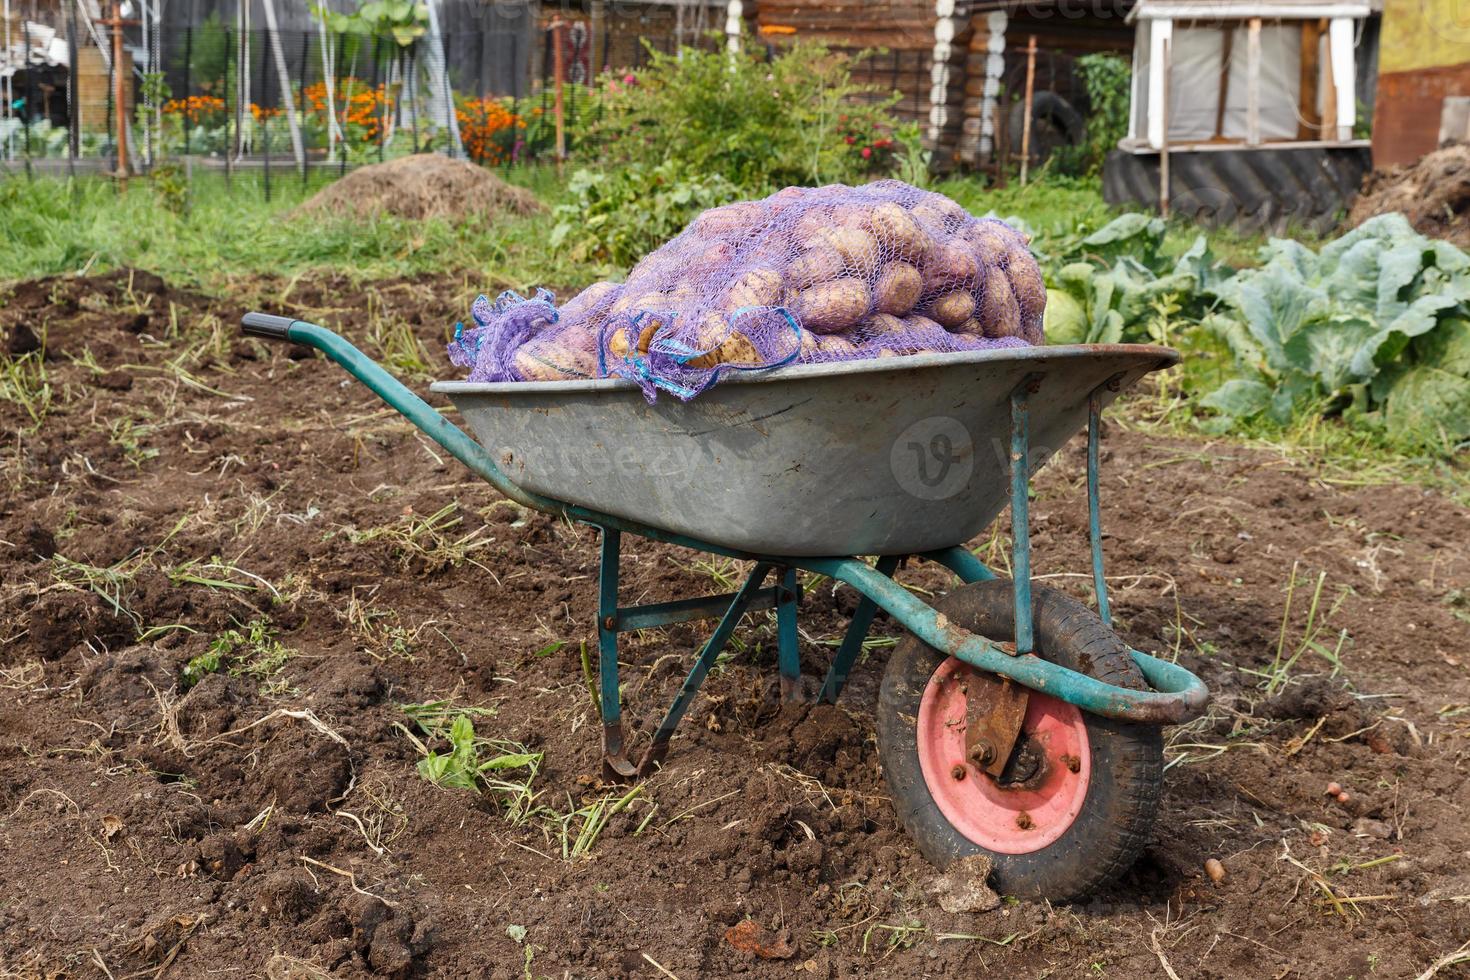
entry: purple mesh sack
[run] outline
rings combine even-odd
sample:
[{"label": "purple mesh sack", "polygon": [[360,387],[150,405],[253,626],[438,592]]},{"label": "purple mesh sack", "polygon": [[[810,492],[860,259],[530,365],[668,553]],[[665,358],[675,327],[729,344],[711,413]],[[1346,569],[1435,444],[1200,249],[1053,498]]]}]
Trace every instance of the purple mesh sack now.
[{"label": "purple mesh sack", "polygon": [[531,299],[505,292],[493,304],[481,296],[471,312],[476,326],[458,333],[449,350],[453,363],[471,368],[470,381],[560,380],[615,376],[636,381],[651,402],[661,388],[687,401],[728,371],[769,369],[776,366],[1040,344],[1046,291],[1041,273],[1024,237],[1000,220],[974,218],[953,200],[888,179],[859,187],[787,188],[765,199],[707,210],[679,235],[637,264],[624,284],[598,282],[558,309],[544,289]]}]

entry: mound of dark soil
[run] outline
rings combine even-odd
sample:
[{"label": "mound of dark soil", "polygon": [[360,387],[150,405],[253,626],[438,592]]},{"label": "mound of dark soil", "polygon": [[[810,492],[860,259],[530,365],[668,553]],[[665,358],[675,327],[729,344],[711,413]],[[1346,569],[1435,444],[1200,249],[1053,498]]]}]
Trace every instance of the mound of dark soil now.
[{"label": "mound of dark soil", "polygon": [[1463,247],[1470,247],[1470,144],[1455,144],[1426,155],[1412,165],[1400,165],[1375,171],[1367,177],[1350,215],[1351,223],[1355,226],[1376,215],[1391,212],[1402,212],[1419,232],[1430,236],[1447,239]]},{"label": "mound of dark soil", "polygon": [[507,184],[489,171],[464,160],[456,160],[436,154],[418,154],[359,168],[315,194],[298,208],[298,215],[347,212],[362,217],[389,214],[414,220],[438,217],[493,216],[504,213],[523,215],[543,212],[543,206],[529,191]]}]

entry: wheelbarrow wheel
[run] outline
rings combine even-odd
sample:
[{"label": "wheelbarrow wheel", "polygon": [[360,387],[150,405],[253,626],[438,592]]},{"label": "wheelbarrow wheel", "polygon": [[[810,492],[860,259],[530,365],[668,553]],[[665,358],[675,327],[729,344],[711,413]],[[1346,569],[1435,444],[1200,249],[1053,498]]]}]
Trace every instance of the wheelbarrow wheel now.
[{"label": "wheelbarrow wheel", "polygon": [[[981,770],[964,752],[967,678],[994,679],[910,636],[899,643],[889,661],[881,686],[877,727],[881,761],[899,819],[928,859],[942,869],[958,858],[984,852],[992,858],[991,884],[1003,894],[1063,900],[1079,897],[1113,880],[1131,865],[1148,842],[1162,785],[1162,742],[1159,728],[1101,718],[1047,695],[1031,691],[1017,741],[999,778]],[[1033,585],[1034,632],[1040,657],[1111,684],[1137,690],[1147,687],[1125,644],[1085,605],[1051,589]],[[933,604],[952,623],[999,643],[1013,640],[1014,618],[1011,582],[996,580],[962,586]]]}]

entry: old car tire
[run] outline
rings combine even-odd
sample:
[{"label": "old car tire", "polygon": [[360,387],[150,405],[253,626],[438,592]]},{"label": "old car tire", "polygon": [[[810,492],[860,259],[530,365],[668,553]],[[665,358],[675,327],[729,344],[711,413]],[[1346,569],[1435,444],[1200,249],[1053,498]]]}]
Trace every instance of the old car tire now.
[{"label": "old car tire", "polygon": [[[967,854],[988,853],[992,859],[991,885],[1004,894],[1060,900],[1075,899],[1114,879],[1130,866],[1149,841],[1162,784],[1162,739],[1158,727],[1125,723],[1082,712],[1055,699],[1033,693],[1022,737],[1050,741],[1047,733],[1031,733],[1033,713],[1046,706],[1070,713],[1085,727],[1087,761],[1081,777],[1058,776],[1085,783],[1069,790],[1077,798],[1070,815],[1056,818],[1053,841],[1028,852],[1006,853],[985,847],[957,829],[931,791],[931,780],[947,774],[935,771],[933,749],[924,750],[931,763],[927,777],[920,756],[921,729],[921,710],[932,720],[941,672],[970,669],[910,635],[899,643],[889,661],[881,686],[877,722],[880,756],[897,815],[926,858],[942,869]],[[1112,684],[1135,690],[1147,687],[1126,646],[1083,604],[1049,588],[1033,586],[1035,640],[1040,657]],[[933,604],[953,623],[996,642],[1012,641],[1014,616],[1011,582],[999,580],[964,585]],[[969,769],[970,786],[1006,803],[1012,789],[983,773]],[[947,783],[938,783],[945,805],[956,813]],[[1022,829],[1031,830],[1029,815],[1015,820]],[[1021,849],[1036,839],[1019,835]],[[981,812],[991,803],[979,800]]]}]

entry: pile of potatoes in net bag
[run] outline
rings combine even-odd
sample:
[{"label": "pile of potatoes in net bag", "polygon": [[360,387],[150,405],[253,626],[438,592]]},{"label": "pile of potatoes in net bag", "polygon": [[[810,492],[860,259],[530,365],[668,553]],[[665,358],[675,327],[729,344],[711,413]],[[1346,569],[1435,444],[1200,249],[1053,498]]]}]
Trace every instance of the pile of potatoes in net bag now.
[{"label": "pile of potatoes in net bag", "polygon": [[517,381],[623,377],[637,382],[651,399],[659,389],[689,399],[730,370],[1041,344],[1046,287],[1023,235],[996,219],[977,219],[943,196],[892,180],[856,187],[787,188],[763,200],[726,205],[702,213],[685,231],[636,264],[625,283],[597,282],[558,309],[549,293],[528,300],[508,292],[492,303],[482,297],[474,306],[475,327],[457,336],[450,353],[456,363],[472,368],[471,381]]}]

